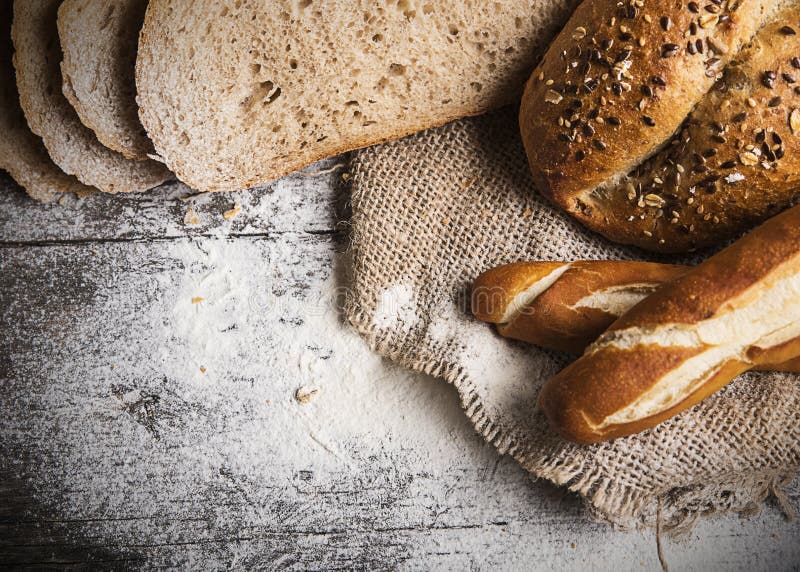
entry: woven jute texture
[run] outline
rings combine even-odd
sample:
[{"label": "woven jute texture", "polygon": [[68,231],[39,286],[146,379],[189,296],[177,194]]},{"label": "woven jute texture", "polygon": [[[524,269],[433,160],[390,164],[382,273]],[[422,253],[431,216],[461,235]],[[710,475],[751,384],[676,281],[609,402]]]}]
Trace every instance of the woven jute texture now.
[{"label": "woven jute texture", "polygon": [[707,401],[646,433],[595,446],[577,446],[564,441],[553,433],[534,404],[540,386],[567,363],[570,357],[499,338],[491,327],[470,317],[467,300],[470,282],[484,270],[509,262],[531,260],[618,259],[646,258],[644,253],[615,245],[589,232],[542,199],[533,187],[518,133],[515,109],[504,109],[486,116],[466,119],[395,142],[360,151],[352,156],[352,295],[346,304],[346,316],[376,351],[412,369],[443,378],[457,388],[467,415],[481,434],[501,452],[512,455],[527,471],[582,494],[595,515],[625,528],[654,526],[660,503],[662,523],[679,530],[701,514],[756,510],[770,494],[786,501],[781,491],[800,464],[800,375],[773,373],[753,373],[741,376]]}]

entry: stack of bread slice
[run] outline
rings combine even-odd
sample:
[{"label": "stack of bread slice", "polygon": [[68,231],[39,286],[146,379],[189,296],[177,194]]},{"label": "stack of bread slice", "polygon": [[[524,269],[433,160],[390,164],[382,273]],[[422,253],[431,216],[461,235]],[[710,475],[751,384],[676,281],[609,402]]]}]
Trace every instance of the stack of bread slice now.
[{"label": "stack of bread slice", "polygon": [[0,168],[6,169],[34,198],[45,201],[63,192],[140,192],[156,186],[174,175],[199,191],[234,191],[267,182],[325,157],[397,137],[516,101],[544,46],[566,20],[579,0],[513,0],[503,3],[473,3],[468,0],[323,2],[309,0],[236,2],[157,0],[19,0],[2,4],[2,60],[3,86],[0,123]]},{"label": "stack of bread slice", "polygon": [[[105,2],[89,0],[26,0],[14,2],[12,10],[4,3],[3,14],[4,44],[2,65],[4,74],[3,121],[14,125],[14,130],[4,130],[0,136],[4,150],[2,163],[33,197],[45,200],[61,192],[98,190],[109,193],[136,192],[153,188],[171,177],[169,170],[162,164],[145,156],[119,152],[143,131],[137,120],[124,126],[133,133],[129,136],[117,130],[109,137],[108,123],[117,125],[136,115],[133,60],[113,74],[103,73],[106,57],[124,65],[125,57],[118,47],[122,42],[135,44],[144,9],[138,12],[139,22],[134,21],[138,11],[132,8],[143,2]],[[62,74],[62,45],[69,46],[70,58],[63,64],[69,75]],[[63,37],[59,37],[59,19],[64,20]],[[80,114],[75,110],[91,108],[93,113]],[[111,137],[119,137],[119,145],[110,145]],[[29,131],[20,120],[20,112],[24,115]],[[100,14],[100,20],[85,17]],[[86,24],[73,25],[77,18]]]}]

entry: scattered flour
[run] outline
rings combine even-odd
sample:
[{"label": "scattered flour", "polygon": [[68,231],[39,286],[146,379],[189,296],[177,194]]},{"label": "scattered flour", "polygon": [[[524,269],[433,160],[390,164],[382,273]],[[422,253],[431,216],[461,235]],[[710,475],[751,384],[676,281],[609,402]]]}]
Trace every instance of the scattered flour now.
[{"label": "scattered flour", "polygon": [[416,297],[412,287],[401,283],[386,289],[381,292],[373,320],[373,324],[380,330],[398,330],[404,332],[408,332],[416,326],[418,321]]},{"label": "scattered flour", "polygon": [[531,416],[535,412],[536,396],[541,385],[564,366],[566,358],[531,346],[512,342],[499,336],[491,325],[480,322],[462,313],[454,304],[438,310],[427,331],[428,338],[435,345],[453,348],[453,362],[462,365],[464,375],[468,379],[477,395],[481,396],[482,407],[495,412],[494,418],[509,426]]}]

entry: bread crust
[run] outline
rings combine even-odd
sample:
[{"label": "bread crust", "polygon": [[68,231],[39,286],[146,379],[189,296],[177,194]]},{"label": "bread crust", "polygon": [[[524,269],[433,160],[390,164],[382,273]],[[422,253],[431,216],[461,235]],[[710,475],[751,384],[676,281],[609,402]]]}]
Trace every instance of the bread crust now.
[{"label": "bread crust", "polygon": [[61,54],[58,41],[57,12],[61,0],[28,0],[14,3],[14,18],[12,26],[12,35],[15,51],[13,58],[20,98],[20,103],[31,131],[40,136],[51,158],[63,171],[76,177],[85,184],[96,187],[103,192],[114,193],[143,191],[154,187],[171,178],[169,171],[155,161],[131,161],[103,146],[97,139],[92,131],[85,127],[61,91],[62,83],[60,68]]},{"label": "bread crust", "polygon": [[139,31],[142,27],[147,0],[65,0],[58,9],[58,31],[63,54],[62,64],[63,92],[78,114],[83,124],[90,128],[102,144],[131,160],[146,161],[155,151],[139,120],[135,83],[135,65]]},{"label": "bread crust", "polygon": [[41,140],[30,131],[19,103],[12,60],[11,32],[12,12],[11,2],[1,2],[0,7],[0,137],[0,168],[7,170],[18,184],[24,188],[30,197],[41,202],[49,202],[64,193],[88,194],[96,190],[81,183],[75,178],[64,173],[52,162]]},{"label": "bread crust", "polygon": [[[568,439],[581,443],[593,443],[635,433],[654,426],[693,405],[723,386],[738,374],[770,361],[784,359],[800,348],[799,337],[793,333],[797,323],[793,318],[798,303],[791,291],[775,290],[792,279],[791,288],[797,288],[797,279],[800,275],[800,207],[795,207],[777,216],[718,254],[659,289],[616,321],[584,355],[544,385],[538,401],[555,429]],[[725,323],[718,320],[762,307],[766,303],[779,303],[787,306],[773,309],[763,320],[773,320],[763,326],[791,337],[784,342],[770,343],[773,334],[769,333],[739,349],[741,331],[735,328],[751,329],[757,325],[729,322],[734,328],[702,332],[702,328]],[[670,376],[705,356],[708,360],[679,380],[681,389],[667,387],[669,399],[637,409],[639,403]]]},{"label": "bread crust", "polygon": [[[663,285],[689,271],[691,267],[656,263],[629,261],[577,261],[572,263],[560,262],[519,262],[490,269],[479,276],[473,283],[472,296],[472,310],[477,319],[497,325],[500,336],[579,355],[619,318]],[[749,361],[761,363],[753,369],[800,372],[800,341],[780,345],[766,350],[754,346],[748,352]],[[522,300],[523,306],[515,310],[511,319],[507,318],[510,308],[519,303],[518,295],[565,265],[565,270],[534,298]]]},{"label": "bread crust", "polygon": [[[686,271],[685,267],[644,262],[614,261],[577,261],[570,263],[532,262],[511,264],[490,270],[478,277],[473,285],[473,314],[480,320],[498,324],[498,331],[502,336],[562,351],[579,354],[620,316],[600,307],[580,303],[599,291],[613,291],[622,287],[630,290],[641,289],[649,292]],[[554,270],[565,265],[569,267],[555,282],[519,310],[512,320],[504,322],[503,318],[519,293]],[[487,303],[491,303],[491,312],[487,311]]]},{"label": "bread crust", "polygon": [[[800,49],[800,9],[784,11],[779,19],[765,27],[726,69],[723,77],[703,99],[665,149],[639,167],[618,186],[597,188],[585,202],[594,207],[575,213],[585,224],[614,240],[658,251],[688,251],[711,246],[757,224],[796,202],[800,188],[800,110],[796,114],[796,128],[792,128],[792,115],[800,106],[800,95],[796,89],[800,80],[800,64],[796,59]],[[773,81],[766,74],[776,74]]]},{"label": "bread crust", "polygon": [[[715,174],[710,168],[726,163],[743,152],[734,133],[725,144],[709,145],[709,124],[742,127],[731,119],[746,110],[749,114],[748,127],[779,127],[783,133],[788,125],[787,107],[795,100],[794,87],[780,78],[771,91],[784,93],[783,118],[765,101],[767,88],[760,82],[764,57],[781,56],[780,68],[791,67],[789,53],[797,43],[797,36],[781,35],[783,42],[775,42],[772,33],[786,23],[770,30],[745,57],[760,61],[731,70],[727,84],[722,72],[784,3],[791,6],[776,20],[797,19],[794,2],[747,0],[721,4],[717,13],[690,10],[684,3],[645,5],[630,19],[624,15],[632,4],[607,0],[583,3],[551,47],[525,88],[519,122],[537,189],[586,225],[611,239],[657,251],[674,252],[690,250],[717,242],[785,208],[793,196],[794,183],[768,194],[768,199],[748,199],[748,181],[767,177],[777,183],[780,172],[752,169],[716,199],[692,197],[688,191]],[[702,107],[688,121],[704,134],[691,144],[686,138],[669,141],[699,102]],[[673,188],[676,161],[697,177],[684,173],[677,192]],[[629,180],[625,177],[655,154],[652,164],[645,166],[641,177]],[[733,171],[728,170],[715,179],[718,186]],[[716,147],[717,158],[702,155]],[[747,105],[751,97],[756,103],[756,111]],[[716,83],[715,95],[706,95]],[[731,207],[730,197],[740,199]],[[742,74],[749,79],[740,86]],[[793,169],[790,157],[786,168]]]}]

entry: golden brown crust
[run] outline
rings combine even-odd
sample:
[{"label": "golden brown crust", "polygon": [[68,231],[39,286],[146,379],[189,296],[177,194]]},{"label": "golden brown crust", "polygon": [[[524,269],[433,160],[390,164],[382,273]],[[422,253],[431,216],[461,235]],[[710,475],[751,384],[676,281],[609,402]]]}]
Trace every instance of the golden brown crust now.
[{"label": "golden brown crust", "polygon": [[471,297],[472,301],[471,306],[473,314],[480,320],[491,323],[501,323],[508,308],[513,302],[517,295],[556,270],[568,264],[564,262],[520,262],[494,268],[483,273],[473,282]]},{"label": "golden brown crust", "polygon": [[647,303],[626,314],[613,324],[609,331],[620,330],[636,325],[655,325],[676,323],[691,324],[717,316],[731,309],[728,303],[752,287],[758,287],[764,277],[800,252],[800,208],[796,207],[780,214],[676,280],[667,288],[660,289],[650,296]]},{"label": "golden brown crust", "polygon": [[[583,3],[553,44],[527,84],[520,114],[521,128],[534,179],[540,191],[590,227],[617,240],[656,250],[677,251],[694,247],[693,241],[674,233],[659,237],[653,233],[651,220],[636,220],[623,208],[629,206],[628,192],[620,196],[615,184],[664,145],[710,89],[726,65],[770,17],[782,2],[763,0],[745,0],[717,3],[644,4],[642,8],[631,8],[640,3],[605,0]],[[660,200],[650,197],[646,203],[668,215],[673,215]],[[743,223],[733,216],[732,228],[741,228]],[[612,190],[593,194],[602,185]],[[634,194],[635,206],[645,199]]]},{"label": "golden brown crust", "polygon": [[[473,312],[479,320],[497,324],[498,333],[505,337],[556,350],[580,354],[623,314],[632,308],[635,300],[650,294],[658,287],[688,271],[690,267],[631,261],[578,261],[569,264],[569,268],[550,286],[535,298],[527,303],[510,322],[502,323],[505,312],[517,294],[566,263],[540,262],[515,263],[488,270],[475,280],[473,290]],[[800,339],[765,350],[753,346],[748,353],[749,361],[763,363],[754,369],[800,372]],[[615,309],[602,306],[602,295],[615,292],[634,295],[619,299]],[[589,300],[601,303],[594,306],[590,305]]]},{"label": "golden brown crust", "polygon": [[[800,338],[762,348],[756,343],[747,342],[741,351],[738,338],[726,339],[727,330],[713,334],[692,336],[696,326],[765,300],[775,292],[767,291],[780,280],[797,277],[800,260],[800,207],[796,207],[772,219],[739,241],[658,290],[623,316],[579,359],[547,383],[540,394],[540,404],[554,427],[567,438],[582,443],[596,442],[634,433],[652,427],[693,405],[723,386],[737,375],[751,368],[795,357],[800,349]],[[631,411],[638,401],[669,377],[674,375],[681,388],[669,384],[666,402],[657,401],[656,408],[642,408],[630,417],[617,417],[621,411]],[[781,316],[787,322],[778,321],[767,324],[778,331],[794,326],[795,322]],[[697,367],[679,371],[692,358]],[[704,340],[724,336],[714,346]],[[791,316],[794,309],[789,307],[778,310]]]},{"label": "golden brown crust", "polygon": [[588,226],[614,240],[657,251],[685,251],[710,246],[760,222],[789,206],[797,198],[800,187],[800,110],[795,115],[796,130],[791,128],[791,116],[800,106],[800,58],[800,10],[786,10],[780,20],[767,26],[726,70],[724,76],[704,98],[666,148],[640,166],[619,185],[599,186],[585,202],[593,208],[578,210],[574,214]]},{"label": "golden brown crust", "polygon": [[668,350],[661,346],[639,346],[635,352],[613,349],[595,354],[590,359],[582,358],[572,363],[544,386],[539,395],[539,404],[552,426],[566,439],[580,443],[594,443],[642,431],[676,414],[681,404],[660,414],[657,421],[650,417],[636,422],[596,429],[608,417],[634,401],[660,378],[688,359],[701,353],[702,348],[672,348]]},{"label": "golden brown crust", "polygon": [[[580,305],[581,301],[601,290],[612,290],[618,287],[636,288],[653,288],[676,277],[685,271],[684,267],[643,262],[613,261],[600,261],[594,262],[578,261],[570,264],[568,269],[550,286],[523,307],[511,322],[502,324],[502,317],[517,294],[566,263],[537,262],[512,264],[491,270],[481,275],[475,282],[475,291],[482,302],[472,307],[477,319],[499,324],[498,331],[501,335],[557,350],[580,354],[586,346],[599,336],[618,316],[599,307]],[[493,313],[487,312],[485,300],[493,300]]]}]

